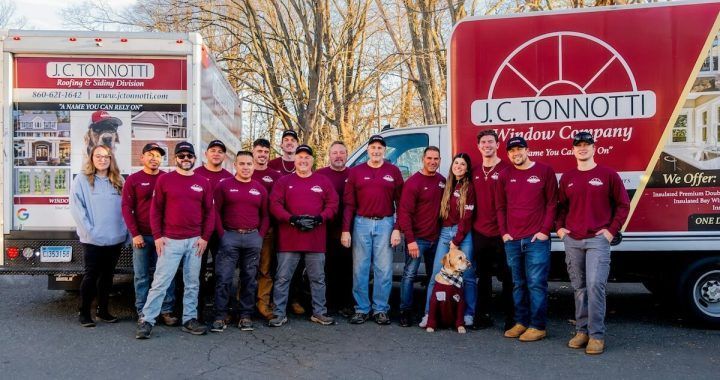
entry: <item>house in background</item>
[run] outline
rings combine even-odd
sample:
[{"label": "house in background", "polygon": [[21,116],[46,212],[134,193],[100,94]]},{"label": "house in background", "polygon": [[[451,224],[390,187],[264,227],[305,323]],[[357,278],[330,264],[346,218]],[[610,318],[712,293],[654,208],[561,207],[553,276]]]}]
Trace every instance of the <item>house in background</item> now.
[{"label": "house in background", "polygon": [[132,131],[134,139],[148,140],[155,141],[171,139],[187,139],[187,123],[186,114],[182,112],[143,111],[138,113],[132,117]]},{"label": "house in background", "polygon": [[46,165],[57,166],[69,165],[70,155],[70,123],[58,122],[58,115],[53,113],[44,113],[42,114],[26,114],[17,116],[15,130],[14,151],[15,165],[24,166]]}]

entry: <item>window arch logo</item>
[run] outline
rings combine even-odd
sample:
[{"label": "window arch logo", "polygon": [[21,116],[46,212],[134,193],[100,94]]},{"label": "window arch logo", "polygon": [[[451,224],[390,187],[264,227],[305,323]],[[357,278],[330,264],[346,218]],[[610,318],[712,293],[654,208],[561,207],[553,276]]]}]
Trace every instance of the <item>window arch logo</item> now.
[{"label": "window arch logo", "polygon": [[[627,62],[610,44],[594,36],[580,32],[562,31],[540,35],[521,44],[504,59],[494,74],[486,99],[476,100],[471,104],[471,120],[474,125],[512,125],[519,124],[652,118],[656,112],[656,97],[653,91],[638,89],[634,74]],[[576,75],[580,65],[594,68],[592,72]],[[530,79],[529,71],[534,73],[534,80]],[[527,62],[536,62],[535,67]]]},{"label": "window arch logo", "polygon": [[17,210],[16,215],[19,220],[24,221],[28,219],[30,215],[29,211],[25,208],[21,208]]}]

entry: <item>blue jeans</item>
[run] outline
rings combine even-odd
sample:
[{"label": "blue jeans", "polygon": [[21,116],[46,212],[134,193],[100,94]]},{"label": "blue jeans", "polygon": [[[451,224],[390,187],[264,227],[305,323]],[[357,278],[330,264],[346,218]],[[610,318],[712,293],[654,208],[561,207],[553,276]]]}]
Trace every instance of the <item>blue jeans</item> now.
[{"label": "blue jeans", "polygon": [[437,246],[437,241],[431,241],[423,239],[415,239],[419,249],[419,256],[415,258],[410,257],[408,253],[405,254],[405,264],[400,287],[400,311],[412,310],[414,287],[414,280],[417,275],[417,273],[422,259],[425,262],[426,274],[431,272],[434,261],[434,257]]},{"label": "blue jeans", "polygon": [[394,217],[387,217],[377,220],[355,216],[352,237],[353,259],[353,295],[357,303],[356,308],[357,313],[369,313],[371,309],[369,294],[369,285],[370,267],[372,263],[374,280],[373,291],[372,310],[376,313],[387,313],[389,309],[389,297],[392,289],[393,249],[390,244],[390,239],[393,229]]},{"label": "blue jeans", "polygon": [[[138,316],[142,317],[142,311],[146,302],[157,260],[157,256],[153,237],[150,235],[143,235],[143,240],[145,245],[142,249],[133,247],[133,265],[134,275],[135,305]],[[175,299],[174,289],[175,289],[174,276],[166,292],[161,309],[161,313],[172,313]]]},{"label": "blue jeans", "polygon": [[[447,227],[443,227],[441,230],[434,261],[432,274],[428,285],[425,309],[425,314],[428,314],[430,305],[430,299],[435,282],[435,276],[439,273],[442,268],[441,260],[449,251],[450,247],[450,243],[455,236],[457,231],[457,225]],[[474,316],[477,297],[477,281],[474,262],[472,266],[463,272],[464,294],[466,305],[465,316]],[[472,263],[473,257],[472,234],[468,232],[458,248],[465,253],[468,260]]]},{"label": "blue jeans", "polygon": [[165,238],[166,243],[163,255],[158,257],[153,281],[144,307],[142,311],[142,320],[153,325],[160,312],[161,305],[168,288],[174,277],[181,262],[183,263],[183,275],[184,287],[182,323],[197,318],[197,308],[199,284],[199,275],[201,263],[201,256],[196,255],[197,249],[195,245],[199,237],[178,240]]},{"label": "blue jeans", "polygon": [[515,322],[527,327],[531,327],[540,330],[545,330],[547,320],[548,286],[548,276],[550,264],[550,239],[543,241],[537,240],[531,242],[532,237],[504,242],[508,265],[510,269],[513,281],[513,298],[515,309]]}]

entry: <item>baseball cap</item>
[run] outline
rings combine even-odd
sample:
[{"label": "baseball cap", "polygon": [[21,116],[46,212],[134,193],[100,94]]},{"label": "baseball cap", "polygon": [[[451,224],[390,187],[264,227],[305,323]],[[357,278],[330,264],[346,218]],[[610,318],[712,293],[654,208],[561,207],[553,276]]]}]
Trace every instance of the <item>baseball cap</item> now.
[{"label": "baseball cap", "polygon": [[311,147],[305,144],[301,144],[303,145],[299,145],[296,149],[295,154],[297,154],[301,152],[305,152],[312,156],[314,156],[313,153],[313,151]]},{"label": "baseball cap", "polygon": [[187,152],[192,154],[195,155],[195,153],[194,148],[192,144],[186,141],[181,141],[183,142],[178,143],[175,147],[174,153],[177,154],[181,152]]},{"label": "baseball cap", "polygon": [[508,151],[515,147],[520,147],[525,148],[529,147],[525,139],[521,136],[516,136],[514,137],[513,137],[507,141],[506,148]]},{"label": "baseball cap", "polygon": [[593,135],[588,132],[582,131],[578,133],[574,136],[573,142],[573,146],[576,146],[583,142],[587,143],[588,144],[594,144],[594,140]]},{"label": "baseball cap", "polygon": [[291,136],[291,137],[295,138],[296,141],[300,141],[299,140],[297,133],[293,130],[284,130],[281,138],[283,138],[287,136]]},{"label": "baseball cap", "polygon": [[143,148],[141,153],[145,153],[154,150],[158,151],[161,155],[161,156],[165,156],[165,150],[162,148],[156,143],[147,143]]},{"label": "baseball cap", "polygon": [[106,130],[112,130],[117,131],[118,126],[122,125],[122,121],[119,119],[110,115],[106,110],[99,110],[91,113],[91,124],[89,125],[89,129],[93,129],[94,131],[98,132]]},{"label": "baseball cap", "polygon": [[222,148],[223,152],[226,152],[226,147],[224,143],[220,140],[216,140],[218,139],[211,141],[208,145],[207,149],[209,149],[213,147],[218,147]]},{"label": "baseball cap", "polygon": [[387,146],[385,141],[383,137],[380,135],[373,135],[369,138],[368,145],[378,142],[385,147]]}]

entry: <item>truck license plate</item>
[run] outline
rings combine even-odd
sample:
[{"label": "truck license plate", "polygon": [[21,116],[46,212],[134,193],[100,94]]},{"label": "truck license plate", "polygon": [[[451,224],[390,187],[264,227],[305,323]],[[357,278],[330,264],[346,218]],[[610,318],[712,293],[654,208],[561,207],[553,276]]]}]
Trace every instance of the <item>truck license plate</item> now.
[{"label": "truck license plate", "polygon": [[70,262],[72,258],[72,246],[42,246],[40,252],[40,262]]}]

